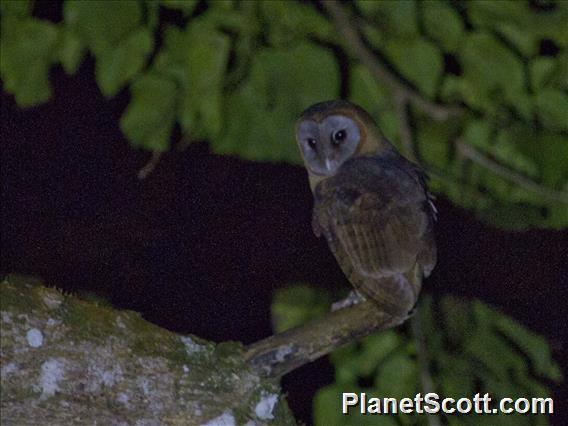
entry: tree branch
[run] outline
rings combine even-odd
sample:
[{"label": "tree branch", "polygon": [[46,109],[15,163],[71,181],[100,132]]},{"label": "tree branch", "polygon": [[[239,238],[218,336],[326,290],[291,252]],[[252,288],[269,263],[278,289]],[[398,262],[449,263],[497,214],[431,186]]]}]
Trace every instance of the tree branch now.
[{"label": "tree branch", "polygon": [[301,366],[319,358],[350,342],[378,331],[389,329],[402,323],[404,319],[394,319],[387,314],[379,310],[373,301],[366,300],[357,304],[330,313],[322,318],[314,320],[306,324],[272,336],[248,346],[245,352],[245,358],[253,370],[264,377],[279,377]]},{"label": "tree branch", "polygon": [[137,176],[139,180],[144,180],[152,173],[159,162],[163,153],[160,151],[153,151],[149,160],[138,172]]},{"label": "tree branch", "polygon": [[402,95],[395,95],[394,100],[395,111],[399,122],[399,134],[402,153],[411,161],[417,162],[417,157],[416,153],[412,128],[409,118],[408,103],[408,99]]},{"label": "tree branch", "polygon": [[0,285],[0,358],[1,362],[0,407],[3,424],[24,425],[105,424],[141,424],[161,426],[189,426],[207,424],[237,424],[243,424],[250,420],[256,425],[276,424],[291,425],[295,423],[278,386],[272,380],[264,380],[244,362],[242,345],[234,342],[215,344],[193,337],[176,334],[144,321],[136,312],[119,311],[76,299],[55,289],[44,287],[28,277],[8,276]]},{"label": "tree branch", "polygon": [[438,104],[428,100],[416,91],[405,84],[397,77],[389,71],[365,45],[358,33],[348,18],[342,5],[336,0],[325,0],[320,3],[332,18],[339,32],[343,37],[346,44],[352,54],[365,66],[370,70],[375,79],[379,82],[388,86],[395,92],[395,96],[401,96],[409,101],[415,106],[423,111],[435,120],[445,120],[451,116],[461,114],[464,110],[457,106],[453,106]]},{"label": "tree branch", "polygon": [[484,155],[478,151],[472,146],[459,139],[456,142],[456,146],[460,155],[476,163],[518,186],[527,190],[538,194],[542,197],[550,201],[560,202],[568,204],[568,193],[560,191],[553,190],[540,185],[528,178],[507,168],[494,160]]}]

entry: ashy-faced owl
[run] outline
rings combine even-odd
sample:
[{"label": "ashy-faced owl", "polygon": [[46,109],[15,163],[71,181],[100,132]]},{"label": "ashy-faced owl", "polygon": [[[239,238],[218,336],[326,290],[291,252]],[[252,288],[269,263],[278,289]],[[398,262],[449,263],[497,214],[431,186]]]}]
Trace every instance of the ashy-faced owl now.
[{"label": "ashy-faced owl", "polygon": [[302,113],[296,125],[296,138],[309,175],[310,186],[314,195],[313,228],[317,237],[323,235],[344,273],[359,293],[377,302],[380,309],[397,318],[406,318],[416,303],[423,276],[428,276],[436,263],[436,250],[433,233],[433,224],[436,212],[426,187],[426,176],[419,166],[402,157],[383,136],[369,114],[358,106],[346,101],[329,101],[313,105]]}]

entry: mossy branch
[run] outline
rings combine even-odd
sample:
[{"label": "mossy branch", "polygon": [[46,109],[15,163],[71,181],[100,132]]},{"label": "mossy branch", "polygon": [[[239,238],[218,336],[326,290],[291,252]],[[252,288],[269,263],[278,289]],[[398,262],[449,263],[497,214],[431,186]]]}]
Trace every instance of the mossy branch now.
[{"label": "mossy branch", "polygon": [[373,302],[365,301],[339,310],[297,328],[275,335],[244,348],[238,343],[213,344],[192,336],[183,336],[167,331],[145,321],[137,313],[117,310],[80,300],[54,289],[35,284],[28,278],[9,276],[0,283],[1,345],[0,356],[2,363],[0,406],[5,424],[30,424],[41,418],[44,424],[61,424],[67,422],[85,424],[101,423],[110,424],[125,422],[130,424],[151,419],[157,425],[198,425],[217,418],[222,420],[231,417],[238,425],[252,419],[258,426],[277,419],[279,424],[295,424],[277,385],[270,379],[277,378],[342,346],[363,336],[398,325],[404,320],[395,320],[379,310]]},{"label": "mossy branch", "polygon": [[394,319],[389,315],[379,310],[374,302],[367,300],[354,305],[332,312],[322,318],[317,319],[303,325],[272,336],[249,346],[244,354],[252,369],[264,377],[279,377],[299,367],[331,352],[340,347],[357,339],[371,334],[375,332],[388,329],[400,324],[404,319]]},{"label": "mossy branch", "polygon": [[214,420],[213,424],[244,424],[252,420],[256,425],[273,424],[291,425],[295,423],[277,384],[261,378],[244,362],[242,345],[235,343],[213,344],[191,336],[183,336],[167,331],[147,322],[134,312],[120,311],[79,300],[54,289],[35,284],[28,278],[9,276],[0,283],[1,366],[0,403],[3,425],[119,424],[198,425]]}]

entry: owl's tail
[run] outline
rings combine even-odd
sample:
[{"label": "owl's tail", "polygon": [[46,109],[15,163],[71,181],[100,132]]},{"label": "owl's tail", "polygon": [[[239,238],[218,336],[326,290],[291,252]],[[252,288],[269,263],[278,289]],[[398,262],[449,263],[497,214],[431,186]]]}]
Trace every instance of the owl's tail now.
[{"label": "owl's tail", "polygon": [[422,273],[419,266],[417,264],[412,270],[404,274],[396,274],[379,278],[369,277],[362,276],[354,271],[350,274],[349,279],[355,288],[366,297],[376,302],[379,308],[394,317],[402,318],[406,318],[414,307],[417,301],[421,286],[422,278]]}]

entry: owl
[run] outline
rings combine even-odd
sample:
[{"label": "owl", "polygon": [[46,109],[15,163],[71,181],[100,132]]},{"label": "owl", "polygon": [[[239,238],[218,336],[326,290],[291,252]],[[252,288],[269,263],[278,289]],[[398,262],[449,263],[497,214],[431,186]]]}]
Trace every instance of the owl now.
[{"label": "owl", "polygon": [[370,115],[360,107],[347,101],[336,100],[315,104],[302,113],[296,124],[296,139],[307,170],[314,201],[312,226],[316,237],[324,236],[341,269],[359,294],[376,302],[379,308],[396,318],[406,318],[416,303],[421,286],[422,278],[429,275],[436,263],[436,249],[433,232],[433,223],[436,217],[436,211],[426,185],[426,176],[420,167],[404,158],[382,134]]}]

